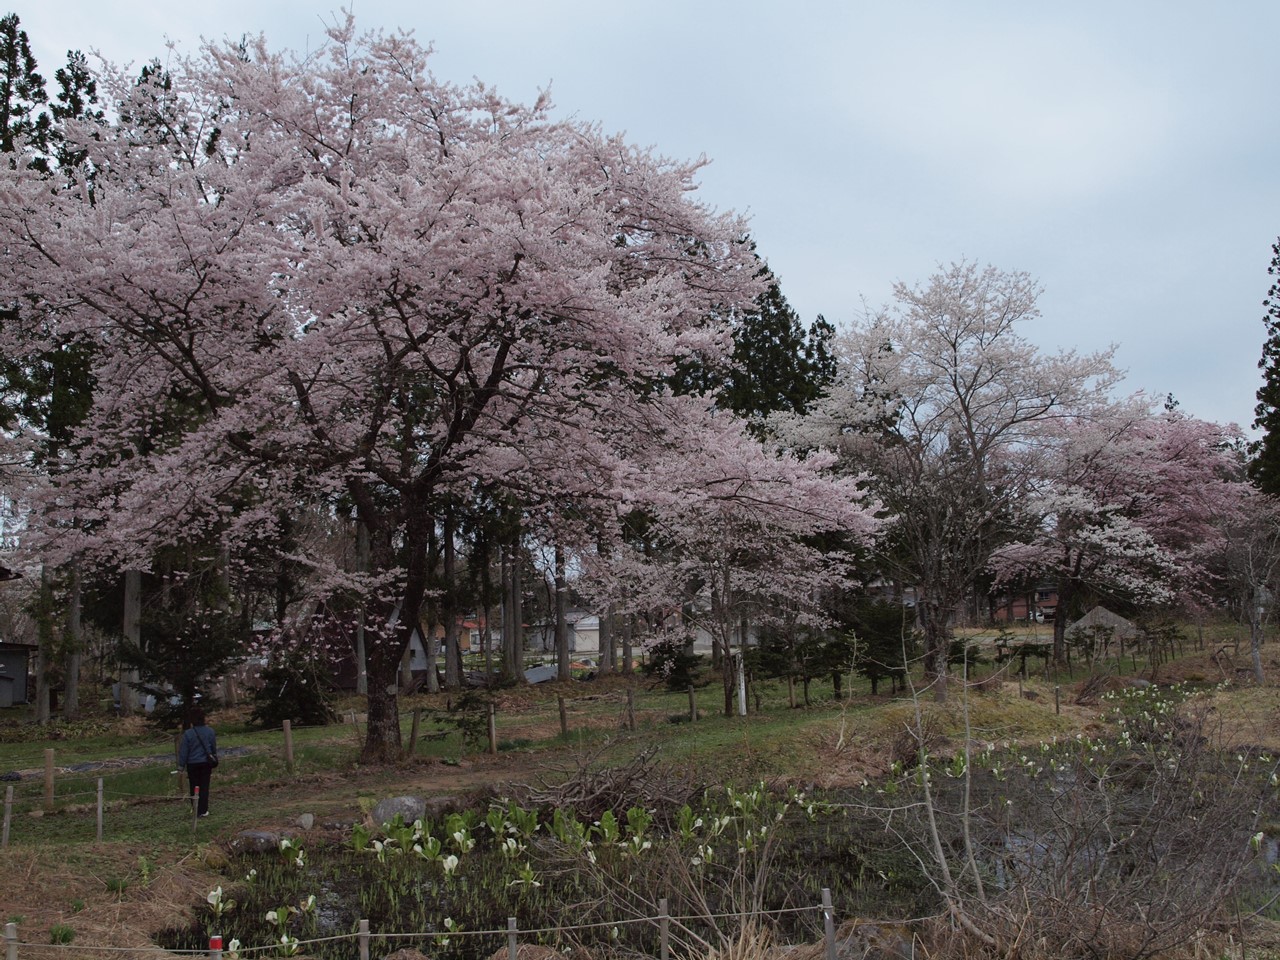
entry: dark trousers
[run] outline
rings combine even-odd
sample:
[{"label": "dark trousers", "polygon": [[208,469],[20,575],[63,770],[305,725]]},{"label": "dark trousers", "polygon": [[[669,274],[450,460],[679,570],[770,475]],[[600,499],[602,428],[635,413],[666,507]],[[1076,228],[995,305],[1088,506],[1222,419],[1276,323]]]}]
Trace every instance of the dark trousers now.
[{"label": "dark trousers", "polygon": [[199,788],[198,814],[202,815],[208,812],[209,802],[209,793],[212,765],[208,763],[189,763],[186,768],[190,787],[189,794],[194,794],[196,789]]}]

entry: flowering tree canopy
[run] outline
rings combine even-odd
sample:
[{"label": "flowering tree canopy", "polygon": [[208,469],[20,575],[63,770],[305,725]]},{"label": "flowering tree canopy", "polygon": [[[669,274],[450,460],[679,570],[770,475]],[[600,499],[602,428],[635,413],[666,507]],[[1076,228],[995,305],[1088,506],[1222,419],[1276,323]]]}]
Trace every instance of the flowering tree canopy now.
[{"label": "flowering tree canopy", "polygon": [[1060,424],[1057,441],[1046,448],[1036,479],[1020,508],[1026,520],[1021,533],[997,550],[991,561],[998,580],[1033,577],[1051,580],[1057,588],[1059,614],[1054,623],[1055,657],[1063,660],[1067,607],[1082,590],[1137,602],[1166,603],[1177,597],[1207,594],[1206,563],[1222,545],[1222,518],[1235,514],[1248,492],[1232,442],[1237,439],[1230,429],[1183,415],[1175,410],[1153,411],[1143,398],[1086,411]]},{"label": "flowering tree canopy", "polygon": [[[664,384],[679,356],[724,353],[727,320],[758,293],[755,267],[739,220],[711,212],[689,198],[699,165],[669,162],[587,125],[551,121],[544,101],[528,107],[510,103],[480,84],[460,89],[432,78],[424,49],[406,36],[357,36],[350,19],[332,29],[325,49],[304,60],[271,52],[265,44],[216,48],[135,82],[120,75],[101,76],[98,91],[115,103],[115,122],[68,128],[85,161],[70,186],[24,168],[0,172],[5,252],[0,298],[21,308],[4,330],[6,353],[36,352],[53,339],[84,344],[92,357],[93,405],[65,456],[27,545],[53,559],[77,555],[121,566],[143,567],[158,545],[213,536],[232,549],[275,528],[281,512],[300,508],[357,515],[370,533],[370,572],[356,576],[308,555],[313,590],[356,589],[376,613],[369,653],[369,753],[386,753],[398,743],[393,677],[426,593],[425,546],[441,495],[482,483],[543,490],[618,491],[635,478],[620,466],[647,437],[626,427],[674,402]],[[710,416],[686,403],[680,416]]]},{"label": "flowering tree canopy", "polygon": [[994,552],[1013,532],[1017,503],[1030,482],[1057,424],[1081,409],[1100,403],[1118,376],[1107,352],[1085,355],[1068,352],[1045,355],[1019,333],[1018,325],[1036,316],[1039,288],[1029,276],[961,262],[939,272],[922,286],[896,285],[894,309],[870,317],[839,340],[839,372],[828,397],[815,403],[810,414],[777,427],[797,445],[839,450],[853,468],[869,473],[872,492],[882,501],[888,526],[877,554],[884,574],[916,589],[916,612],[924,632],[928,668],[936,678],[935,695],[944,698],[948,628],[952,611],[968,594]]}]

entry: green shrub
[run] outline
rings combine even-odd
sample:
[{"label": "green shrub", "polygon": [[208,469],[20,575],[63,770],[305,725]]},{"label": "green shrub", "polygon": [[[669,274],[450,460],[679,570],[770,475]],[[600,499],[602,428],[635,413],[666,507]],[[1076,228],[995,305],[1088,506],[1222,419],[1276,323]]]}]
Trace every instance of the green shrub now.
[{"label": "green shrub", "polygon": [[252,724],[268,730],[279,727],[287,720],[296,725],[325,725],[337,719],[331,701],[331,695],[314,663],[300,653],[291,652],[282,655],[263,669],[261,676],[262,684],[253,695],[254,706],[249,720]]}]

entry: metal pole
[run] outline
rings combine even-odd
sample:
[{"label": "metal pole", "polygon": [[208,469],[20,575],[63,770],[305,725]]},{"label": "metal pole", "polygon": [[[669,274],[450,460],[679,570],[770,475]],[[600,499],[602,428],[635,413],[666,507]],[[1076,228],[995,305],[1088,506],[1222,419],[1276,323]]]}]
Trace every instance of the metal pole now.
[{"label": "metal pole", "polygon": [[830,888],[822,888],[822,906],[824,930],[825,950],[826,960],[836,960],[837,956],[835,929],[832,904],[832,898]]},{"label": "metal pole", "polygon": [[515,917],[509,917],[507,922],[508,956],[508,960],[518,960],[517,925],[517,921]]},{"label": "metal pole", "polygon": [[669,921],[670,923],[668,900],[667,898],[661,898],[659,902],[660,922],[660,960],[669,960]]},{"label": "metal pole", "polygon": [[359,960],[370,960],[370,943],[369,922],[366,918],[359,921],[358,933],[359,955]]}]

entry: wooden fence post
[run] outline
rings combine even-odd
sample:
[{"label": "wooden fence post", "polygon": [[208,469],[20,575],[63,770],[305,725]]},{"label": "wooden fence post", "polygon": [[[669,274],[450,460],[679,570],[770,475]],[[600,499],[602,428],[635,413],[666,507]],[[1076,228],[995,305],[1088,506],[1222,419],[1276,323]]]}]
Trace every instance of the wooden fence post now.
[{"label": "wooden fence post", "polygon": [[368,919],[361,919],[359,922],[358,932],[359,960],[370,960],[370,942],[369,923]]},{"label": "wooden fence post", "polygon": [[697,710],[695,687],[691,683],[688,688],[689,708],[690,722],[697,722]]},{"label": "wooden fence post", "polygon": [[558,705],[561,735],[567,737],[568,733],[568,722],[567,717],[566,702],[563,695],[558,695]]},{"label": "wooden fence post", "polygon": [[489,751],[490,755],[497,755],[498,751],[497,744],[496,721],[496,709],[494,703],[488,703],[488,729]]},{"label": "wooden fence post", "polygon": [[627,687],[627,725],[629,730],[633,731],[636,729],[635,708],[635,700],[634,687]]},{"label": "wooden fence post", "polygon": [[291,774],[294,770],[294,756],[291,723],[290,719],[285,719],[282,724],[284,739],[285,760],[287,768]]},{"label": "wooden fence post", "polygon": [[97,778],[97,799],[96,822],[97,831],[96,835],[98,843],[103,840],[104,795],[104,783],[103,778]]},{"label": "wooden fence post", "polygon": [[18,945],[17,926],[12,921],[5,924],[4,933],[4,937],[6,945],[6,960],[18,960],[18,954],[17,949]]},{"label": "wooden fence post", "polygon": [[44,808],[46,812],[52,812],[54,804],[54,763],[55,751],[51,747],[44,751],[45,768],[44,781]]},{"label": "wooden fence post", "polygon": [[[187,786],[185,771],[179,767],[177,781],[177,795],[180,797],[185,795]],[[178,765],[181,748],[182,732],[178,732],[174,738],[174,749],[175,765]]]},{"label": "wooden fence post", "polygon": [[10,785],[6,787],[3,821],[3,827],[2,838],[0,838],[0,848],[7,848],[9,841],[14,787]]},{"label": "wooden fence post", "polygon": [[415,755],[419,736],[421,708],[415,707],[412,713],[411,731],[408,750],[408,754],[411,756]]},{"label": "wooden fence post", "polygon": [[508,917],[508,931],[507,935],[508,943],[508,960],[518,960],[517,925],[517,921],[515,917]]},{"label": "wooden fence post", "polygon": [[659,904],[660,920],[660,960],[669,960],[669,923],[670,921],[668,899],[664,897],[660,899]]},{"label": "wooden fence post", "polygon": [[1060,699],[1061,689],[1060,685],[1055,685],[1054,691],[1055,699],[1055,714],[1060,714]]},{"label": "wooden fence post", "polygon": [[836,960],[837,956],[834,919],[833,914],[831,888],[822,888],[822,906],[824,930],[825,950],[826,960]]}]

